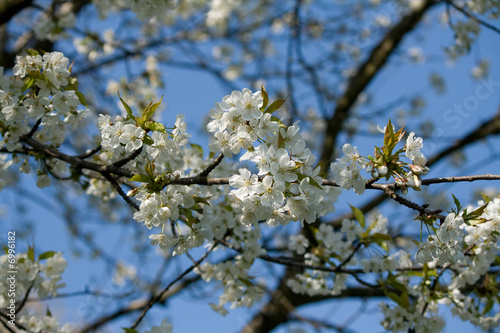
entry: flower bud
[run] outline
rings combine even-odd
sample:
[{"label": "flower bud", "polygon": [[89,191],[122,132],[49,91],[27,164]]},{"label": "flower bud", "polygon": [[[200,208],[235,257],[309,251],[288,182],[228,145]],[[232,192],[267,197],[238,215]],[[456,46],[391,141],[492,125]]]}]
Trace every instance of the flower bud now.
[{"label": "flower bud", "polygon": [[421,180],[421,179],[418,175],[414,174],[413,176],[414,186],[416,188],[420,188],[422,183]]},{"label": "flower bud", "polygon": [[138,192],[138,188],[133,188],[135,189],[132,189],[127,192],[127,196],[130,197],[134,197]]},{"label": "flower bud", "polygon": [[378,172],[382,177],[386,175],[388,171],[388,170],[387,166],[383,165],[378,168]]},{"label": "flower bud", "polygon": [[418,175],[423,175],[428,174],[426,173],[430,170],[428,167],[419,165],[412,164],[411,166],[410,164],[410,168],[413,174]]}]

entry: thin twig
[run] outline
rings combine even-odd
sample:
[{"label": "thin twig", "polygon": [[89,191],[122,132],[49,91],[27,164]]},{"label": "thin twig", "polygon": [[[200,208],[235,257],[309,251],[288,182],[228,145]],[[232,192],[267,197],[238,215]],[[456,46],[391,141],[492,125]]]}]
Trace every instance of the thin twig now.
[{"label": "thin twig", "polygon": [[133,160],[142,152],[143,146],[140,147],[140,148],[136,150],[129,156],[118,161],[113,163],[112,166],[119,168],[123,166],[129,162]]},{"label": "thin twig", "polygon": [[17,307],[16,309],[16,313],[18,313],[24,306],[25,305],[33,286],[33,282],[32,282],[29,287],[25,294],[25,295],[20,303]]},{"label": "thin twig", "polygon": [[214,161],[204,170],[197,176],[200,177],[207,177],[210,172],[212,171],[220,164],[224,157],[223,153],[220,153]]},{"label": "thin twig", "polygon": [[451,0],[445,0],[446,3],[450,5],[454,8],[459,11],[466,16],[480,24],[500,34],[500,29],[496,27],[481,19],[465,10],[464,8],[459,6],[456,4]]},{"label": "thin twig", "polygon": [[391,189],[387,187],[383,187],[384,192],[388,195],[387,196],[399,203],[414,210],[418,211],[421,215],[428,216],[434,216],[438,217],[443,222],[446,218],[446,216],[438,214],[442,212],[442,210],[441,209],[433,211],[428,209],[413,202],[398,195]]},{"label": "thin twig", "polygon": [[87,152],[77,156],[78,158],[83,159],[87,158],[95,154],[101,150],[101,145],[99,145],[97,146],[91,150]]},{"label": "thin twig", "polygon": [[202,263],[219,243],[214,243],[210,249],[194,264],[187,269],[169,284],[166,286],[162,292],[155,296],[153,295],[150,300],[148,304],[144,309],[142,313],[130,328],[133,329],[137,327],[151,307],[156,303],[162,299],[172,285],[179,281],[193,270]]},{"label": "thin twig", "polygon": [[139,205],[138,205],[130,199],[120,186],[116,181],[110,174],[106,173],[102,173],[103,176],[110,182],[112,186],[127,203],[131,206],[138,211],[140,210]]}]

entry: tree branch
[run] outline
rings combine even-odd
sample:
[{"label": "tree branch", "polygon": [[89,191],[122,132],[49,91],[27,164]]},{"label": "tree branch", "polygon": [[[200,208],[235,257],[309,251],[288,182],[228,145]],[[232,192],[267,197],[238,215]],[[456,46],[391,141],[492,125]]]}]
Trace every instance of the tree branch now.
[{"label": "tree branch", "polygon": [[136,328],[145,316],[146,314],[153,305],[161,300],[168,291],[170,287],[179,281],[193,270],[203,262],[218,244],[214,243],[212,247],[195,263],[188,268],[169,284],[165,287],[163,291],[157,295],[153,295],[150,299],[147,305],[141,314],[130,328]]},{"label": "tree branch", "polygon": [[322,173],[326,173],[328,167],[335,148],[338,135],[342,129],[342,125],[347,119],[350,111],[359,96],[365,89],[375,76],[380,72],[390,56],[397,48],[405,35],[411,31],[421,19],[425,12],[436,3],[434,0],[426,0],[418,8],[402,18],[385,36],[373,50],[368,58],[359,68],[357,72],[350,81],[343,96],[337,102],[337,104],[332,116],[328,121],[325,133],[324,142],[319,163]]},{"label": "tree branch", "polygon": [[486,27],[495,32],[500,34],[500,29],[492,25],[485,21],[470,13],[463,8],[456,4],[451,0],[445,0],[445,2],[469,18]]}]

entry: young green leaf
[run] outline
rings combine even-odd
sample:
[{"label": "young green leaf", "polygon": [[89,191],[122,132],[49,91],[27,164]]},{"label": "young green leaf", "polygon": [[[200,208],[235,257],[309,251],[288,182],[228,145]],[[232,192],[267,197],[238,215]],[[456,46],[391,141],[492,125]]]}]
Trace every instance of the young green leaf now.
[{"label": "young green leaf", "polygon": [[263,112],[265,113],[269,113],[271,114],[278,110],[286,101],[286,98],[285,100],[281,99],[279,99],[275,101]]},{"label": "young green leaf", "polygon": [[33,57],[39,55],[39,52],[33,49],[27,49],[26,52],[29,56]]},{"label": "young green leaf", "polygon": [[150,179],[147,175],[141,174],[137,174],[130,178],[129,181],[140,182],[149,182],[150,180]]},{"label": "young green leaf", "polygon": [[34,247],[30,246],[28,246],[28,251],[27,255],[28,259],[32,261],[32,262],[36,261],[33,259],[35,259],[34,252]]},{"label": "young green leaf", "polygon": [[48,251],[43,253],[38,256],[38,260],[42,260],[47,259],[51,257],[53,257],[56,252],[54,251]]},{"label": "young green leaf", "polygon": [[160,99],[160,101],[154,104],[152,104],[153,101],[150,102],[143,111],[142,114],[141,119],[144,123],[145,122],[151,118],[154,114],[156,110],[161,103],[163,98],[163,95]]},{"label": "young green leaf", "polygon": [[79,91],[76,91],[75,93],[79,100],[81,104],[85,106],[85,107],[89,107],[88,106],[85,99],[84,95]]},{"label": "young green leaf", "polygon": [[144,129],[148,129],[154,131],[160,132],[162,133],[166,133],[164,125],[160,123],[153,121],[149,121],[145,123]]},{"label": "young green leaf", "polygon": [[461,209],[462,208],[460,203],[458,199],[453,195],[455,194],[452,194],[453,199],[455,204],[457,208],[457,214]]},{"label": "young green leaf", "polygon": [[355,207],[351,205],[350,206],[353,212],[355,218],[361,226],[363,228],[365,228],[366,223],[364,215],[362,211],[356,207]]},{"label": "young green leaf", "polygon": [[125,333],[138,333],[138,331],[134,329],[130,328],[121,328],[123,329]]},{"label": "young green leaf", "polygon": [[126,111],[128,116],[127,119],[135,120],[135,118],[131,109],[129,105],[123,100],[118,91],[118,95],[120,100]]},{"label": "young green leaf", "polygon": [[266,90],[265,89],[264,85],[261,85],[261,94],[263,98],[263,104],[261,108],[262,112],[267,107],[269,100],[268,94]]}]

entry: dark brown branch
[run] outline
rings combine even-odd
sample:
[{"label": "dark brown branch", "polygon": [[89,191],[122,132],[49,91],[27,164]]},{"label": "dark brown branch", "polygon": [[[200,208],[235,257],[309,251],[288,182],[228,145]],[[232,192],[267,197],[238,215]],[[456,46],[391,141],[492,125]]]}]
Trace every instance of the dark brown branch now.
[{"label": "dark brown branch", "polygon": [[110,174],[106,173],[102,173],[103,176],[110,182],[112,186],[118,193],[127,203],[128,204],[136,210],[139,211],[140,209],[138,204],[136,203],[129,197],[127,195],[123,190],[118,183]]},{"label": "dark brown branch", "polygon": [[[92,332],[106,324],[114,320],[133,312],[141,310],[145,308],[150,300],[145,300],[141,298],[128,303],[127,305],[117,310],[110,314],[102,316],[101,318],[97,319],[94,323],[90,324],[82,329],[80,333],[85,333]],[[200,276],[198,275],[192,278],[183,280],[173,291],[171,288],[170,292],[164,295],[160,302],[165,302],[165,300],[177,294],[196,281],[200,280]]]},{"label": "dark brown branch", "polygon": [[136,150],[129,156],[118,161],[113,163],[112,166],[115,167],[119,168],[123,166],[134,159],[139,156],[143,149],[143,146],[140,147],[140,148]]},{"label": "dark brown branch", "polygon": [[457,151],[470,144],[478,141],[491,135],[496,135],[500,134],[500,109],[493,117],[481,123],[473,130],[459,140],[456,141],[451,145],[432,157],[428,160],[426,165],[430,166],[441,160],[444,157],[448,156],[452,153]]},{"label": "dark brown branch", "polygon": [[136,328],[154,304],[162,300],[164,296],[172,286],[192,271],[204,261],[212,251],[218,244],[214,243],[212,247],[194,264],[192,265],[182,273],[175,279],[165,287],[163,291],[157,295],[153,295],[150,299],[147,305],[141,314],[130,328]]},{"label": "dark brown branch", "polygon": [[207,177],[210,173],[212,171],[221,163],[224,157],[223,153],[220,153],[214,161],[204,170],[197,176],[200,177]]},{"label": "dark brown branch", "polygon": [[405,206],[414,210],[418,211],[421,215],[429,217],[434,216],[438,217],[441,221],[445,220],[446,216],[445,216],[438,214],[442,212],[441,208],[440,210],[432,211],[428,209],[398,195],[392,190],[388,187],[383,187],[384,192],[386,193],[388,197],[389,197],[395,201]]},{"label": "dark brown branch", "polygon": [[[0,322],[2,325],[8,332],[15,333],[9,326],[11,326],[11,325],[7,323],[2,319],[0,319]],[[8,319],[4,319],[7,320],[8,322]],[[3,313],[2,314],[3,316]]]},{"label": "dark brown branch", "polygon": [[99,173],[108,173],[130,178],[136,174],[135,172],[126,169],[120,168],[110,165],[103,165],[83,160],[77,156],[73,156],[65,154],[53,148],[47,146],[31,138],[25,136],[21,136],[20,140],[30,146],[37,151],[42,153],[48,157],[58,159],[66,162],[78,169],[86,169],[95,171]]},{"label": "dark brown branch", "polygon": [[[496,135],[500,134],[500,110],[492,117],[481,123],[473,130],[461,139],[456,141],[433,156],[427,161],[426,166],[430,167],[453,153],[481,140],[491,135]],[[379,205],[387,199],[386,194],[381,194],[363,205],[359,207],[362,212],[366,213]],[[350,219],[354,218],[352,213],[348,213],[329,223],[335,225],[339,225],[344,218]],[[423,185],[428,185],[428,183],[431,179],[423,180]]]},{"label": "dark brown branch", "polygon": [[322,173],[326,173],[329,164],[336,145],[336,141],[344,123],[347,119],[350,111],[359,96],[365,89],[372,80],[381,70],[389,58],[399,45],[405,35],[407,35],[417,24],[421,19],[425,12],[436,3],[434,0],[425,0],[420,7],[402,18],[385,36],[371,52],[369,57],[359,68],[357,72],[350,81],[344,94],[338,101],[332,116],[328,121],[325,133],[324,141],[319,164],[320,164]]},{"label": "dark brown branch", "polygon": [[474,15],[465,10],[464,8],[459,6],[456,4],[451,0],[445,0],[445,2],[469,18],[475,21],[479,24],[484,26],[495,32],[500,34],[500,29],[494,26]]},{"label": "dark brown branch", "polygon": [[33,0],[4,0],[0,2],[0,25],[8,22],[16,15],[21,11],[26,8],[32,5]]},{"label": "dark brown branch", "polygon": [[27,290],[25,295],[22,300],[19,304],[16,309],[16,313],[20,313],[18,312],[22,310],[22,309],[26,303],[30,293],[33,287],[33,282],[32,282]]},{"label": "dark brown branch", "polygon": [[99,145],[97,146],[91,150],[90,150],[83,154],[76,156],[81,159],[85,159],[92,156],[98,152],[102,149],[101,145]]}]

